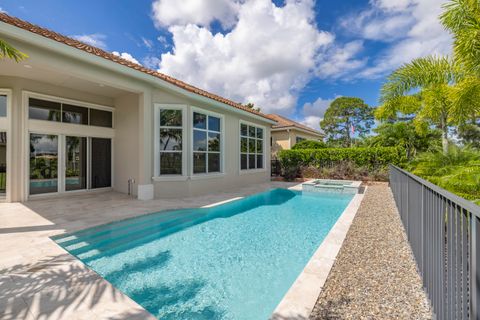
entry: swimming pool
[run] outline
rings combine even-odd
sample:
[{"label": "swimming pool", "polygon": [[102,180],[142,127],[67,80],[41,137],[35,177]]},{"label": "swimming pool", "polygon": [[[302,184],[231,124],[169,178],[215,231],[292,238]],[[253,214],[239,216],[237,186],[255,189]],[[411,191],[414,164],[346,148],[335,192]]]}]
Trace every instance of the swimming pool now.
[{"label": "swimming pool", "polygon": [[160,212],[84,230],[76,233],[53,237],[56,242],[154,315],[160,319],[236,319],[263,320],[269,317],[353,197],[352,194],[310,193],[280,189],[275,189],[214,207]]}]

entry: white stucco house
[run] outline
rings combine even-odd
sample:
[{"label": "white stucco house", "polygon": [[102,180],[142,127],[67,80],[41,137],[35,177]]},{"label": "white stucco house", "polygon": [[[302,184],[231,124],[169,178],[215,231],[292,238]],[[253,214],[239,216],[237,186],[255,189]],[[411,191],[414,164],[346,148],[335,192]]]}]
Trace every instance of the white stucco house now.
[{"label": "white stucco house", "polygon": [[130,192],[141,199],[193,196],[236,188],[270,180],[270,138],[271,126],[276,123],[261,113],[249,109],[239,104],[126,60],[112,54],[0,12],[0,38],[29,55],[28,59],[19,63],[6,59],[0,61],[0,194],[7,201],[24,201],[38,197],[105,190],[113,190],[124,193]]}]

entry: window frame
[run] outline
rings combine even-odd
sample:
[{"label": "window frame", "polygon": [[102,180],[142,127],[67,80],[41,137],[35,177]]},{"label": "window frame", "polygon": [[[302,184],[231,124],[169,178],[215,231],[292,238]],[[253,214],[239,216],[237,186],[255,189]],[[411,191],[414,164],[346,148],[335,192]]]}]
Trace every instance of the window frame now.
[{"label": "window frame", "polygon": [[[191,163],[189,173],[192,180],[211,177],[219,176],[223,176],[225,173],[224,159],[225,159],[225,119],[224,115],[204,109],[193,106],[191,106],[189,115],[190,143],[189,158]],[[203,152],[201,150],[200,153],[209,154],[208,147],[208,133],[211,132],[215,133],[218,131],[212,131],[208,130],[208,116],[212,116],[220,119],[220,151],[218,152],[220,155],[220,171],[216,172],[208,172],[208,154],[206,159],[206,173],[194,173],[194,165],[193,156],[195,152],[199,152],[193,150],[194,146],[194,130],[206,132],[207,136],[207,150]],[[206,129],[202,129],[194,128],[193,123],[194,113],[199,113],[207,116],[206,124],[207,123]],[[211,153],[217,153],[216,151]]]},{"label": "window frame", "polygon": [[[239,125],[237,130],[238,138],[238,166],[240,175],[245,174],[262,172],[266,172],[267,154],[266,146],[267,132],[266,127],[261,125],[243,120],[239,120]],[[262,151],[261,155],[263,156],[263,168],[247,169],[241,169],[241,162],[242,154],[241,147],[241,141],[242,137],[248,137],[248,127],[247,130],[247,136],[241,136],[241,128],[242,124],[253,127],[263,129],[262,146]],[[251,154],[248,150],[247,154],[247,167],[248,165],[248,156]],[[255,156],[260,154],[255,151]],[[255,141],[258,141],[259,139],[255,137]],[[256,156],[255,159],[255,166],[257,166],[256,163]]]},{"label": "window frame", "polygon": [[[179,104],[161,104],[155,103],[154,106],[154,162],[155,160],[154,169],[154,174],[153,181],[166,181],[185,180],[188,178],[187,161],[187,150],[186,146],[188,142],[186,134],[186,130],[188,122],[187,115],[187,105]],[[160,109],[173,110],[180,110],[182,113],[182,150],[180,151],[182,154],[182,174],[168,174],[160,175],[160,153],[163,153],[160,149],[160,137],[159,133],[161,128],[181,128],[179,127],[160,127]],[[167,152],[172,152],[170,151],[164,151]]]},{"label": "window frame", "polygon": [[12,165],[13,161],[12,142],[12,122],[11,124],[12,119],[11,115],[13,110],[12,100],[13,94],[12,89],[4,88],[0,88],[0,95],[6,95],[6,117],[0,117],[0,131],[5,132],[7,137],[6,156],[6,185],[5,196],[0,196],[1,201],[5,200],[10,203],[12,196]]},{"label": "window frame", "polygon": [[[27,121],[39,121],[43,122],[60,124],[65,125],[70,125],[86,127],[100,128],[111,129],[115,129],[115,108],[103,105],[92,103],[50,95],[29,91],[24,90],[22,93],[25,105],[26,105],[26,112],[25,116]],[[53,121],[38,119],[31,119],[29,116],[29,105],[30,107],[29,99],[31,98],[49,101],[61,104],[60,115],[60,121]],[[63,121],[63,104],[73,105],[74,106],[87,108],[88,118],[88,124],[81,124],[66,122]],[[112,127],[90,125],[90,109],[93,109],[111,112],[112,116]]]}]

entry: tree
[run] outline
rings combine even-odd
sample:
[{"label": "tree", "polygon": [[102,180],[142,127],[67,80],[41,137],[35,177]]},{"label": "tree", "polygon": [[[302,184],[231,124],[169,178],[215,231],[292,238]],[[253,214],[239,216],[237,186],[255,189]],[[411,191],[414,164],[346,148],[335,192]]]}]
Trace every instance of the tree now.
[{"label": "tree", "polygon": [[454,45],[453,49],[455,58],[457,62],[465,67],[465,69],[471,71],[476,74],[480,75],[480,15],[480,2],[477,0],[451,0],[443,5],[444,11],[440,17],[442,23],[453,35],[454,41]]},{"label": "tree", "polygon": [[255,107],[254,103],[250,103],[250,102],[244,105],[244,106],[255,111],[256,111],[260,112],[261,110],[259,107]]},{"label": "tree", "polygon": [[454,40],[453,50],[456,63],[460,66],[462,71],[457,83],[455,86],[451,96],[456,113],[464,116],[463,121],[468,121],[468,117],[474,118],[480,115],[480,31],[480,2],[477,0],[452,0],[443,5],[444,11],[440,17],[440,19],[445,28],[452,33]]},{"label": "tree", "polygon": [[406,155],[408,159],[415,156],[419,152],[424,152],[433,149],[437,149],[440,145],[439,140],[441,133],[437,130],[428,129],[419,133],[411,121],[400,122],[392,123],[385,123],[381,124],[376,128],[374,130],[377,135],[370,137],[367,141],[367,145],[377,147],[392,147],[399,146],[405,149]]},{"label": "tree", "polygon": [[412,62],[405,64],[393,72],[387,79],[381,90],[381,100],[382,105],[376,113],[380,120],[385,120],[385,117],[390,117],[397,113],[410,114],[415,114],[414,123],[418,130],[428,128],[425,123],[436,125],[442,132],[442,143],[443,151],[447,153],[448,145],[448,135],[449,125],[460,121],[463,115],[466,110],[457,110],[452,99],[452,95],[454,91],[453,85],[461,72],[458,66],[450,58],[430,56],[428,57],[414,59]]},{"label": "tree", "polygon": [[373,109],[365,103],[362,99],[354,97],[339,97],[333,101],[325,113],[324,119],[320,123],[320,125],[330,141],[339,141],[343,146],[352,147],[353,137],[356,133],[359,137],[364,137],[369,131],[374,122],[373,119]]},{"label": "tree", "polygon": [[1,39],[0,40],[0,59],[2,59],[6,58],[14,60],[17,62],[19,62],[29,57],[28,56],[28,55],[18,50],[9,44],[5,41]]}]

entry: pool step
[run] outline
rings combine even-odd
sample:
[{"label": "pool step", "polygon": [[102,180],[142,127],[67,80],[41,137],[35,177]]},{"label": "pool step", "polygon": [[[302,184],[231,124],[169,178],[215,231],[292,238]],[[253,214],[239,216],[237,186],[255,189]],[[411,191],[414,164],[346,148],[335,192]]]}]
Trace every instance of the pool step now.
[{"label": "pool step", "polygon": [[74,234],[62,235],[52,237],[55,241],[63,247],[66,247],[85,240],[92,241],[96,241],[93,239],[98,239],[111,236],[112,232],[117,233],[134,229],[161,223],[170,220],[175,217],[180,216],[185,216],[192,213],[193,210],[185,209],[183,210],[179,210],[149,214],[133,219],[128,219],[99,226],[76,232]]},{"label": "pool step", "polygon": [[122,250],[126,250],[129,247],[137,246],[141,244],[146,243],[164,236],[196,224],[206,219],[208,219],[204,212],[197,212],[189,215],[174,219],[155,225],[116,235],[107,238],[103,238],[98,241],[85,241],[72,245],[63,247],[72,254],[83,260],[90,260],[100,256],[111,255]]}]

